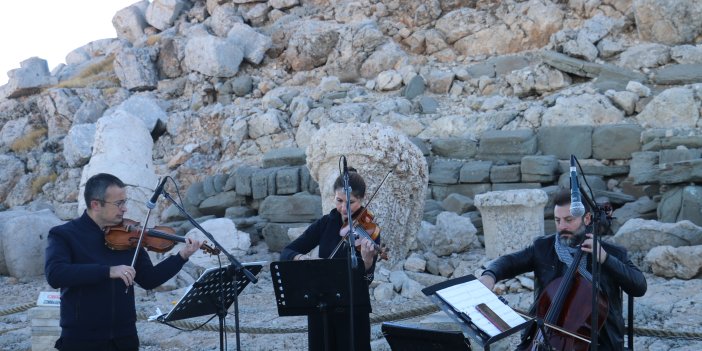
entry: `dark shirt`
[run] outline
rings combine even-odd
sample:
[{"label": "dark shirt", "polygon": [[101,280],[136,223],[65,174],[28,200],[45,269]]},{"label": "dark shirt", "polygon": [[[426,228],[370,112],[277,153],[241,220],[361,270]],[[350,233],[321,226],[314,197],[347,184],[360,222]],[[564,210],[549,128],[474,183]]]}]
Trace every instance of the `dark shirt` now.
[{"label": "dark shirt", "polygon": [[[52,287],[61,289],[60,324],[62,329],[61,336],[66,338],[86,340],[106,340],[137,334],[134,288],[127,288],[122,279],[113,279],[109,277],[110,266],[131,265],[135,250],[112,250],[105,245],[104,233],[85,211],[82,216],[50,230],[46,250],[45,273],[47,281]],[[154,267],[145,249],[141,249],[134,267],[136,271],[135,282],[145,289],[152,289],[162,284],[175,275],[182,267],[186,261],[178,254],[169,256]]]},{"label": "dark shirt", "polygon": [[[293,260],[297,254],[306,254],[319,245],[319,257],[324,258],[347,258],[349,250],[346,244],[342,245],[333,257],[329,257],[342,238],[339,234],[343,224],[341,214],[335,208],[329,213],[313,223],[295,240],[282,250],[280,260]],[[324,340],[325,330],[328,335],[329,349],[343,351],[349,349],[349,313],[347,309],[339,308],[332,311],[325,325],[320,315],[312,314],[308,316],[308,338],[310,351],[325,350]],[[364,305],[357,303],[354,308],[354,347],[356,351],[370,351],[370,323],[369,314],[371,310],[370,304]],[[369,301],[368,285],[373,279],[373,273],[375,269],[375,257],[371,267],[365,271],[360,251],[354,250],[358,260],[357,274],[362,276],[365,283],[362,289],[355,289],[354,301]],[[380,236],[374,241],[380,244]],[[359,294],[365,294],[362,298]]]},{"label": "dark shirt", "polygon": [[[648,288],[644,275],[629,259],[625,249],[613,244],[602,242],[602,247],[607,253],[607,258],[601,266],[600,289],[607,299],[609,304],[607,319],[599,334],[598,350],[623,350],[624,325],[622,311],[622,290],[631,296],[638,297],[643,296]],[[554,247],[556,235],[541,236],[534,240],[533,244],[522,250],[500,257],[490,264],[484,274],[493,274],[496,281],[512,278],[520,274],[533,271],[535,278],[535,299],[554,280],[564,275],[567,266],[560,261]],[[591,255],[586,255],[588,271],[591,270]]]}]

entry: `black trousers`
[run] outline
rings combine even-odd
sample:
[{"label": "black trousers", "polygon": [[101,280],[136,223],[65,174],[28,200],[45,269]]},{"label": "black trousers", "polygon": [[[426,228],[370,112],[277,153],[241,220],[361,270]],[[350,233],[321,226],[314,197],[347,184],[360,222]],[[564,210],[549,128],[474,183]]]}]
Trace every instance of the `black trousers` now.
[{"label": "black trousers", "polygon": [[62,337],[57,340],[54,347],[61,351],[139,351],[139,340],[137,335],[132,336],[123,337],[107,340],[87,340],[71,339]]},{"label": "black trousers", "polygon": [[[326,329],[328,337],[329,346],[325,349],[325,338],[324,334],[325,330],[322,314],[318,314],[308,315],[308,343],[310,351],[350,351],[350,316],[348,312],[328,312],[327,319]],[[368,310],[354,313],[354,351],[370,351],[370,323]]]}]

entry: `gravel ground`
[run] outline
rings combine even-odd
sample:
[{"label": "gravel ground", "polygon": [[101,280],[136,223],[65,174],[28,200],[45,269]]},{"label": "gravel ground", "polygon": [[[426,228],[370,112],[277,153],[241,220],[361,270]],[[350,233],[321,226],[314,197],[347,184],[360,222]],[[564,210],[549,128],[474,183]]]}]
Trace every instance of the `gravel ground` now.
[{"label": "gravel ground", "polygon": [[[649,291],[644,297],[637,299],[636,326],[700,333],[699,323],[702,319],[702,307],[701,301],[702,280],[694,279],[689,281],[669,280],[648,275]],[[42,276],[19,279],[0,275],[0,326],[0,350],[11,351],[31,350],[31,331],[26,311],[8,313],[13,308],[21,305],[35,303],[40,291],[52,291]],[[186,319],[187,324],[180,330],[158,322],[139,321],[137,325],[143,350],[151,351],[170,350],[220,350],[219,324],[216,315]],[[246,287],[239,299],[240,327],[249,330],[260,328],[306,328],[306,317],[278,317],[269,269],[267,263],[258,275],[259,282]],[[306,332],[290,333],[240,333],[241,350],[305,350],[307,343]],[[145,291],[137,288],[137,311],[144,316],[155,315],[157,307],[163,312],[168,312],[184,292],[185,288],[168,291]],[[636,336],[635,350],[702,350],[702,339],[661,338]],[[374,313],[382,315],[426,305],[430,302],[425,296],[409,300],[397,295],[392,301],[372,301]],[[232,330],[225,335],[226,350],[236,350],[235,319],[232,306],[225,320],[227,330]],[[372,329],[372,349],[376,351],[391,350],[380,330],[380,324],[373,324]],[[433,322],[437,320],[445,322],[448,318],[441,312],[433,314],[409,318],[397,323],[409,324]],[[242,262],[262,261],[271,262],[277,260],[277,254],[271,254],[264,250],[255,250],[256,254],[242,258]],[[505,295],[511,305],[521,306],[531,300],[531,292]],[[507,350],[516,342],[516,337],[510,337],[499,345],[492,345],[491,350]],[[207,321],[207,317],[213,317],[207,326],[198,330],[190,331],[196,326]]]}]

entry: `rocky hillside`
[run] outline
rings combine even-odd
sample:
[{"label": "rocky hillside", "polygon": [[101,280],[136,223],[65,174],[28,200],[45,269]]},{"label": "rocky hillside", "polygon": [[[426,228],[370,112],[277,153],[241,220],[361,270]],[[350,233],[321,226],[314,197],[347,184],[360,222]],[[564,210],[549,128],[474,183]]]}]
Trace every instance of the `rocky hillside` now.
[{"label": "rocky hillside", "polygon": [[[82,210],[81,187],[89,175],[103,171],[119,175],[129,186],[130,216],[142,219],[143,205],[162,176],[172,176],[189,197],[202,197],[189,210],[203,210],[202,200],[216,193],[211,188],[244,179],[251,183],[252,169],[269,167],[271,155],[280,150],[304,150],[308,156],[345,151],[317,149],[322,145],[332,145],[335,131],[354,125],[373,125],[366,130],[389,129],[418,146],[428,164],[426,206],[417,245],[404,244],[409,253],[403,269],[442,278],[475,271],[486,258],[457,256],[455,244],[438,256],[420,242],[433,224],[458,231],[456,217],[481,226],[471,198],[486,191],[565,185],[568,155],[575,154],[619,213],[614,231],[623,231],[616,241],[640,252],[639,262],[648,273],[685,279],[699,278],[702,237],[702,68],[702,2],[695,0],[175,0],[142,0],[116,13],[113,22],[118,38],[95,40],[66,54],[66,63],[50,70],[45,60],[34,57],[23,61],[0,89],[0,203],[0,218],[16,218],[19,209],[41,213],[23,225],[48,225],[77,216]],[[251,228],[253,246],[262,228],[255,222],[265,196],[258,197],[250,191],[237,207]],[[304,162],[304,152],[294,174],[307,181],[290,192],[320,193]],[[641,319],[656,320],[664,314],[651,299]],[[390,284],[389,271],[403,270],[402,265],[387,268],[380,284]],[[170,221],[169,212],[161,203],[156,216]],[[384,285],[384,291],[392,298],[398,290]],[[306,198],[312,208],[317,209],[317,198]],[[11,258],[5,250],[0,271],[5,274],[4,260]],[[641,240],[650,232],[657,240]],[[652,290],[665,291],[665,282]],[[447,210],[458,215],[436,215]],[[318,130],[330,134],[320,139]]]}]

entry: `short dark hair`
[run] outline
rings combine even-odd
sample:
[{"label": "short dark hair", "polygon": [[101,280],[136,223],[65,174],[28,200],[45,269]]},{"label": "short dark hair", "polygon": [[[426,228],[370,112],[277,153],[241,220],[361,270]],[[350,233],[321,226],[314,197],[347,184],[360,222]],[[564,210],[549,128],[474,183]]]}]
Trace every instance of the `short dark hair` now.
[{"label": "short dark hair", "polygon": [[105,173],[99,173],[90,177],[86,183],[84,191],[84,197],[87,208],[90,208],[90,201],[94,199],[103,202],[105,198],[106,189],[110,186],[115,185],[121,188],[125,188],[125,184],[120,179],[113,175]]},{"label": "short dark hair", "polygon": [[[554,197],[554,205],[559,206],[569,206],[571,202],[571,196],[570,189],[560,188],[556,193]],[[590,212],[590,207],[587,201],[582,201],[583,205],[585,208],[585,213]]]},{"label": "short dark hair", "polygon": [[[351,195],[355,197],[360,199],[365,197],[366,187],[365,181],[357,171],[353,168],[349,166],[349,185],[351,188]],[[341,175],[335,180],[333,189],[335,191],[343,189],[344,185],[343,175]]]}]

